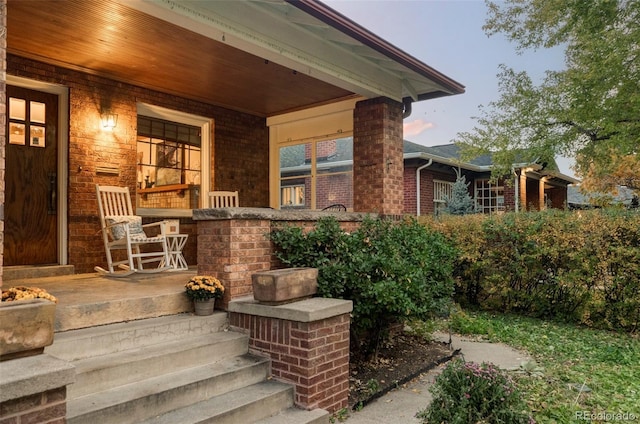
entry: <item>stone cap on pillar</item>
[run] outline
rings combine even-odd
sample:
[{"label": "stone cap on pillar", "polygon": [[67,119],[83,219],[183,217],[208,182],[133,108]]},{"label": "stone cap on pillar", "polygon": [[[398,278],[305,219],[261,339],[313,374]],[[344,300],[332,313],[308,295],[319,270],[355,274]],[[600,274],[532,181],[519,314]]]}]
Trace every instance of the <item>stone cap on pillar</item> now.
[{"label": "stone cap on pillar", "polygon": [[348,221],[359,222],[368,217],[375,217],[378,215],[371,213],[349,212],[318,211],[304,210],[279,210],[268,208],[239,207],[237,208],[201,209],[194,209],[192,213],[192,219],[195,221],[220,220],[240,219],[241,220],[260,220],[283,221],[316,221],[321,218],[331,216],[337,217],[339,221]]},{"label": "stone cap on pillar", "polygon": [[0,402],[19,398],[66,386],[71,383],[75,382],[76,373],[75,368],[70,362],[45,354],[37,355],[0,362],[0,374],[2,377],[2,382],[0,382]]},{"label": "stone cap on pillar", "polygon": [[295,302],[275,306],[260,304],[252,296],[248,296],[229,301],[228,311],[232,312],[299,322],[314,322],[333,317],[350,313],[353,309],[353,302],[348,300],[316,297]]}]

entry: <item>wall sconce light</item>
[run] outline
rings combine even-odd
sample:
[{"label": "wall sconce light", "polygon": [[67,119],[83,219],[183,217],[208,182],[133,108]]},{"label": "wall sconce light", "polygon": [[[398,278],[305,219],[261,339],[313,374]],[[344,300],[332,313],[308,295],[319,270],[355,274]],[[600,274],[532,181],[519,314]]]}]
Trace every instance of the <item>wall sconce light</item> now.
[{"label": "wall sconce light", "polygon": [[111,130],[115,128],[117,124],[118,115],[114,113],[110,110],[106,110],[101,113],[101,122],[103,129],[106,129]]}]

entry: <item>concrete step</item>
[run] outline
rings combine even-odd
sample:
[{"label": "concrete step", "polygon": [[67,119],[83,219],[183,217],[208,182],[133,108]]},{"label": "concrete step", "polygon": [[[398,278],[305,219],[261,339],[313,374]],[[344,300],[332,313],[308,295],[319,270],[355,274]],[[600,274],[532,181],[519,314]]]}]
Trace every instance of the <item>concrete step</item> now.
[{"label": "concrete step", "polygon": [[75,270],[73,265],[23,265],[19,266],[11,266],[3,267],[3,283],[6,288],[19,285],[25,285],[27,286],[34,285],[34,279],[50,277],[74,275]]},{"label": "concrete step", "polygon": [[299,409],[295,407],[291,407],[267,418],[262,419],[252,424],[326,424],[330,423],[330,414],[325,410],[321,409],[317,409],[309,411]]},{"label": "concrete step", "polygon": [[253,423],[270,416],[277,414],[284,409],[292,408],[293,402],[293,389],[291,385],[272,380],[268,380],[244,388],[216,396],[188,407],[152,417],[141,424],[208,424],[212,423],[221,424]]},{"label": "concrete step", "polygon": [[[233,398],[248,391],[250,387],[266,380],[270,364],[267,359],[245,354],[214,363],[191,368],[150,378],[133,383],[69,400],[67,404],[67,424],[87,423],[118,424],[138,423],[142,422],[159,423],[154,417],[174,411],[197,409],[196,404],[221,397],[225,400],[215,407],[225,411],[228,405],[233,403]],[[292,400],[292,387],[288,385],[281,385],[286,387]],[[250,408],[260,410],[266,407],[258,404]],[[189,421],[175,420],[164,422],[181,423]],[[211,409],[208,414],[215,414],[216,409]],[[236,423],[243,421],[219,421]],[[236,395],[229,396],[230,392]],[[266,415],[272,415],[275,411]]]},{"label": "concrete step", "polygon": [[212,316],[196,316],[188,313],[107,325],[55,333],[54,343],[45,349],[45,352],[53,356],[70,361],[74,361],[142,347],[176,340],[182,337],[186,337],[202,335],[223,330],[227,324],[227,313],[217,310]]},{"label": "concrete step", "polygon": [[243,354],[248,351],[248,336],[234,332],[218,332],[187,337],[182,337],[174,341],[153,345],[149,345],[105,355],[74,361],[76,369],[76,382],[67,388],[69,398],[75,398],[125,385],[167,373],[171,373],[207,364],[211,364]]},{"label": "concrete step", "polygon": [[55,331],[58,332],[128,321],[179,314],[193,311],[193,302],[187,298],[183,291],[168,293],[152,293],[145,297],[125,297],[115,300],[98,300],[86,303],[69,305],[59,304],[56,311],[56,318]]},{"label": "concrete step", "polygon": [[29,280],[25,285],[34,285],[43,289],[58,298],[56,313],[55,331],[60,332],[115,323],[193,312],[193,302],[189,300],[184,291],[184,285],[193,274],[193,270],[166,272],[154,274],[135,274],[125,278],[117,278],[101,276],[97,274],[80,274],[48,277]]}]

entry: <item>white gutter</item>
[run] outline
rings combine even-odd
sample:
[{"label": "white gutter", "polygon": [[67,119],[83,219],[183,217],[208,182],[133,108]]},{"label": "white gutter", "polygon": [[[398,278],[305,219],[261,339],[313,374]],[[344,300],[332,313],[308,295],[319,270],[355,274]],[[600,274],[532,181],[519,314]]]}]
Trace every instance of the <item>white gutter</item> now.
[{"label": "white gutter", "polygon": [[515,193],[514,200],[515,206],[514,204],[514,209],[516,213],[519,212],[519,180],[520,178],[516,171],[514,167],[512,167],[512,173],[514,174],[515,178],[514,177],[515,182],[514,187]]},{"label": "white gutter", "polygon": [[416,185],[417,207],[417,216],[421,216],[421,208],[420,204],[421,199],[420,180],[420,171],[428,167],[433,163],[433,159],[430,158],[428,162],[425,164],[417,168],[416,173]]},{"label": "white gutter", "polygon": [[491,171],[491,166],[485,166],[475,165],[467,163],[462,162],[458,159],[444,157],[423,152],[416,152],[412,153],[407,153],[403,155],[403,159],[414,159],[433,160],[439,163],[456,167],[472,171],[480,172],[484,172]]}]

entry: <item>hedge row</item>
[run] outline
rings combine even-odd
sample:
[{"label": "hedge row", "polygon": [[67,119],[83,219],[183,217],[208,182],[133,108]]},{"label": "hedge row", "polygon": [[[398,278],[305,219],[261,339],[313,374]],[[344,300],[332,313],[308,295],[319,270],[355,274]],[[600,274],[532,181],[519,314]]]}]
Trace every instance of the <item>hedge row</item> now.
[{"label": "hedge row", "polygon": [[546,212],[512,213],[488,217],[478,215],[444,218],[437,221],[423,221],[429,226],[442,232],[456,247],[460,253],[455,264],[456,295],[459,302],[478,306],[484,309],[514,312],[541,317],[558,318],[599,328],[637,330],[640,322],[640,212],[627,210],[565,211],[551,210]]}]

